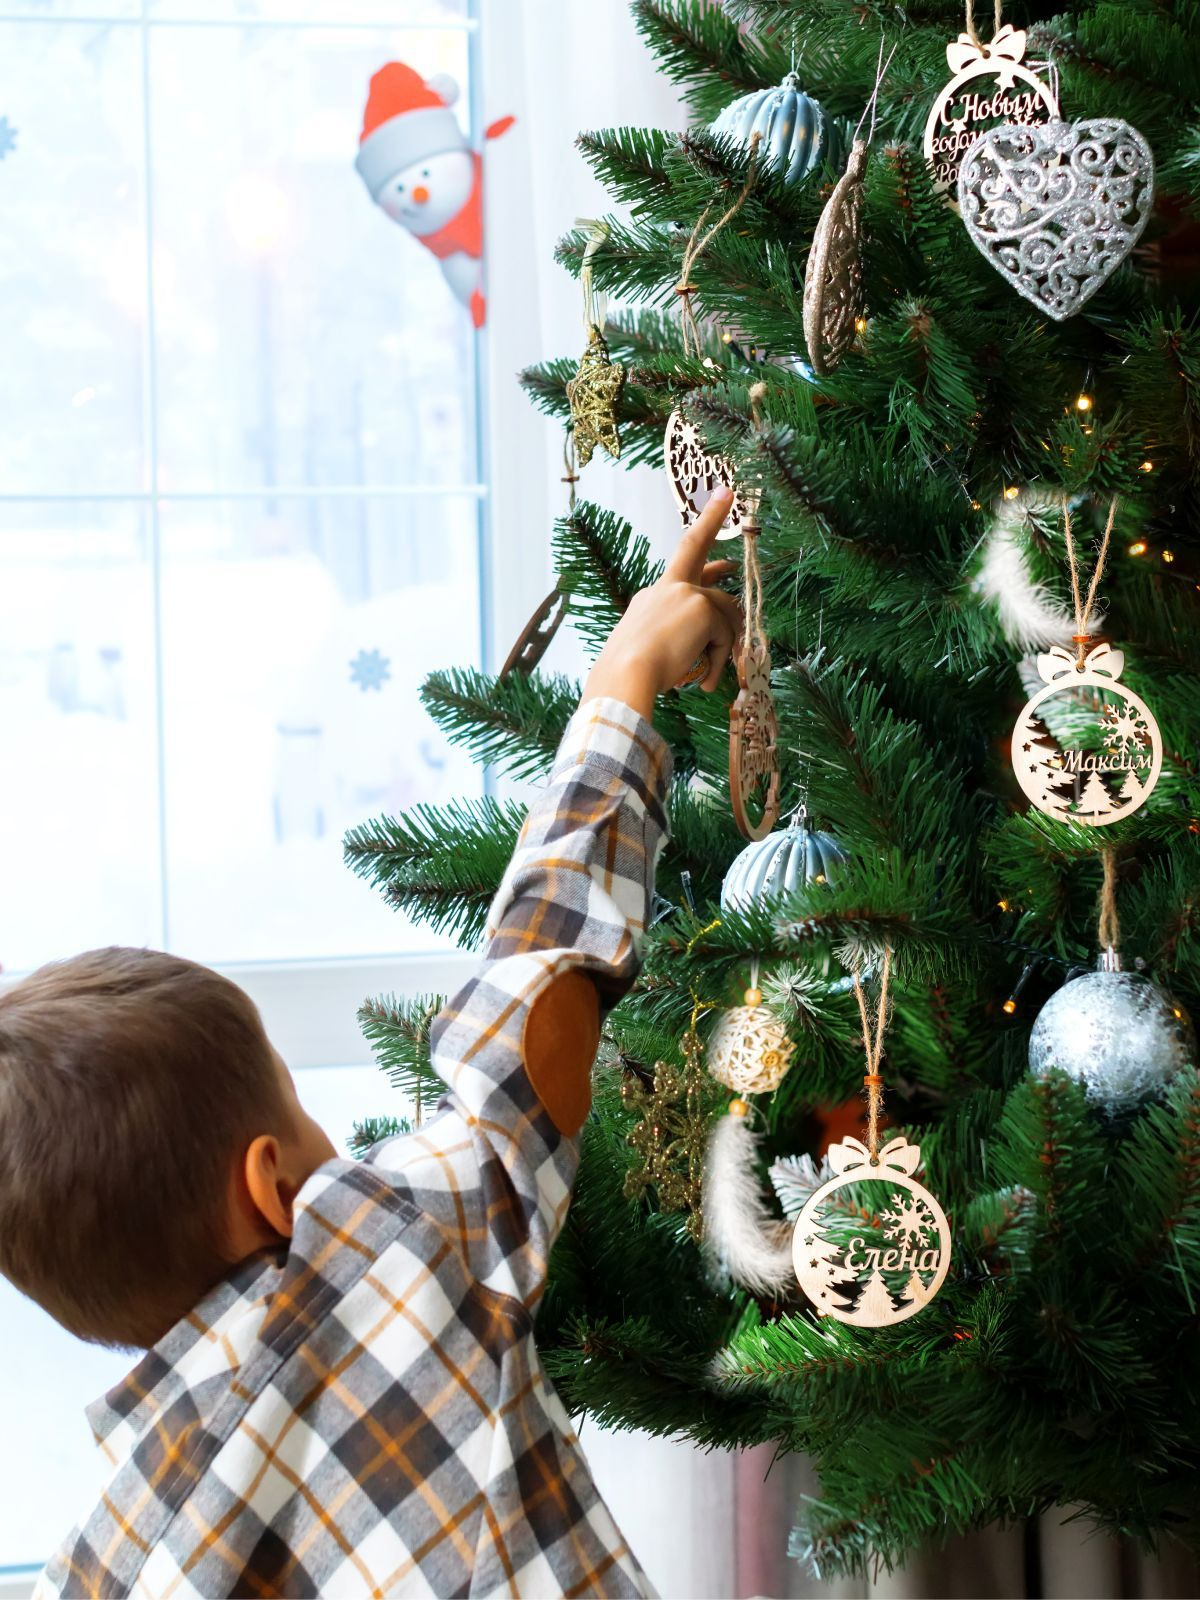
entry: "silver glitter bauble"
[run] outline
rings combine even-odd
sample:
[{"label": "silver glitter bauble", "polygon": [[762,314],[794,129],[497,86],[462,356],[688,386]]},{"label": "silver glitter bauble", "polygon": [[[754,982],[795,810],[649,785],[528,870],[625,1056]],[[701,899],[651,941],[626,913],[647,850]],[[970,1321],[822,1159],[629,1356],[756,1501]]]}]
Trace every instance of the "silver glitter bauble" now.
[{"label": "silver glitter bauble", "polygon": [[1063,985],[1043,1007],[1034,1024],[1029,1043],[1029,1065],[1035,1076],[1059,1068],[1084,1086],[1088,1099],[1110,1113],[1133,1109],[1162,1090],[1193,1059],[1195,1041],[1188,1014],[1158,986],[1139,974],[1114,970],[1101,970],[1080,976]]},{"label": "silver glitter bauble", "polygon": [[720,901],[722,910],[745,910],[769,898],[779,898],[809,883],[834,882],[839,867],[847,858],[846,851],[831,834],[814,829],[804,817],[797,817],[787,825],[748,845],[740,852],[728,870],[722,885]]},{"label": "silver glitter bauble", "polygon": [[825,165],[836,169],[841,163],[844,145],[840,128],[815,100],[802,91],[797,75],[790,72],[777,88],[752,91],[726,106],[711,125],[711,131],[748,147],[754,133],[760,134],[759,161],[790,185],[800,182]]},{"label": "silver glitter bauble", "polygon": [[963,221],[976,247],[1021,295],[1058,322],[1075,314],[1133,249],[1150,216],[1154,198],[1154,160],[1147,142],[1137,130],[1117,119],[1099,118],[1070,123],[1058,120],[1042,124],[1004,124],[985,131],[969,147],[959,168],[957,193]]}]

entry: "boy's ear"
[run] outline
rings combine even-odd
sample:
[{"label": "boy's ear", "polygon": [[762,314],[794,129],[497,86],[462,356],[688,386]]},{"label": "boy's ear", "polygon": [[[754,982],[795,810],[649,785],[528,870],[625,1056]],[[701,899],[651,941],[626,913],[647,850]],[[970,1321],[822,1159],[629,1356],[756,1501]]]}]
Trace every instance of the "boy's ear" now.
[{"label": "boy's ear", "polygon": [[275,1234],[290,1238],[293,1232],[292,1202],[294,1191],[281,1170],[281,1148],[278,1140],[273,1135],[259,1135],[251,1142],[245,1153],[243,1168],[246,1189],[253,1205],[262,1219]]}]

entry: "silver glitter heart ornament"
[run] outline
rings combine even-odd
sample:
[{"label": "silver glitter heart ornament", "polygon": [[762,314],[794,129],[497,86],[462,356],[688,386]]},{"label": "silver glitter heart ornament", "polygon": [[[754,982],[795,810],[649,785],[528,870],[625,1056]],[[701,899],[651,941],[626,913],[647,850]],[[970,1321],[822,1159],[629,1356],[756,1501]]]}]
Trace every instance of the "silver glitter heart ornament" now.
[{"label": "silver glitter heart ornament", "polygon": [[1056,120],[1041,125],[1007,124],[988,129],[969,146],[958,172],[958,197],[964,224],[978,249],[1018,292],[1057,322],[1075,314],[1129,254],[1148,222],[1154,199],[1154,160],[1147,142],[1135,128],[1117,119],[1097,118],[1070,123]]}]

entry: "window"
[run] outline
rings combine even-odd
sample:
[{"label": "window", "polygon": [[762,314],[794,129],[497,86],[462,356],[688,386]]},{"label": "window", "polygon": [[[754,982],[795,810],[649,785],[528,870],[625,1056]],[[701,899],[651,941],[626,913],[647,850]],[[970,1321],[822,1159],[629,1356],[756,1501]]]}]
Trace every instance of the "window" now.
[{"label": "window", "polygon": [[421,1],[422,26],[382,25],[417,8],[400,0],[100,0],[27,0],[0,13],[4,60],[17,64],[0,107],[18,141],[0,166],[5,225],[0,241],[0,332],[8,378],[0,394],[0,685],[8,771],[0,830],[0,878],[7,891],[0,960],[10,973],[100,941],[160,945],[213,964],[315,960],[446,947],[393,912],[343,868],[336,843],[345,827],[373,813],[478,790],[478,774],[423,715],[416,688],[431,666],[479,660],[481,507],[475,337],[432,257],[371,204],[352,164],[369,76],[390,58],[457,79],[469,107],[473,22],[464,0]]},{"label": "window", "polygon": [[[479,399],[482,345],[432,257],[371,203],[352,165],[370,75],[391,59],[458,81],[458,114],[478,145],[476,0],[0,0],[0,349],[0,711],[6,770],[0,801],[0,964],[8,975],[101,942],[160,945],[226,970],[253,994],[310,1107],[339,1142],[355,1117],[398,1110],[356,1030],[355,1007],[371,991],[448,989],[463,964],[448,941],[406,921],[341,864],[341,832],[369,815],[480,792],[480,772],[442,739],[416,697],[430,668],[483,660],[485,485]],[[0,1355],[6,1367],[6,1443],[0,1455],[0,1588],[37,1569],[96,1488],[82,1405],[127,1370],[128,1358],[81,1347],[0,1281]]]}]

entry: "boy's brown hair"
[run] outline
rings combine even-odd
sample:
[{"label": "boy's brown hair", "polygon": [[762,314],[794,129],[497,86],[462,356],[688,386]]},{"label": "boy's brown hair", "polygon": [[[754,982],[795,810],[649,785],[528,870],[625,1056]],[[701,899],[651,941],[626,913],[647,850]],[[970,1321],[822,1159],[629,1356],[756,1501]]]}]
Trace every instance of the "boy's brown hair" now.
[{"label": "boy's brown hair", "polygon": [[286,1123],[289,1116],[278,1064],[251,999],[231,981],[196,963],[156,951],[113,947],[45,966],[0,996],[0,1271],[76,1336],[106,1345],[146,1347],[155,1342],[228,1270],[224,1238],[232,1163],[255,1136]]}]

